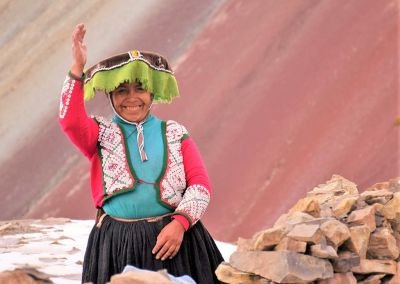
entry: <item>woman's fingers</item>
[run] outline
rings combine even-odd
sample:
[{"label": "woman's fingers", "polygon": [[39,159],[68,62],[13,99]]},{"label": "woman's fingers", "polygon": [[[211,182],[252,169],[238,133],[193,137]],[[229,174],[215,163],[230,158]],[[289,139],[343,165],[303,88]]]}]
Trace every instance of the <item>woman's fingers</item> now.
[{"label": "woman's fingers", "polygon": [[156,254],[156,259],[159,259],[164,260],[168,258],[172,258],[178,253],[180,246],[181,242],[176,240],[168,240],[164,238],[159,238],[155,246],[152,251],[153,254]]},{"label": "woman's fingers", "polygon": [[170,245],[168,249],[164,254],[165,255],[161,256],[161,260],[163,261],[168,258],[172,258],[172,256],[176,248],[176,246],[172,245]]},{"label": "woman's fingers", "polygon": [[78,24],[74,29],[72,35],[72,41],[75,42],[78,40],[78,36],[81,32],[82,28],[83,30],[84,28],[83,24]]},{"label": "woman's fingers", "polygon": [[72,34],[72,51],[73,61],[72,68],[70,69],[74,69],[76,75],[81,74],[86,63],[86,46],[83,42],[83,41],[86,31],[85,25],[82,23],[76,26]]},{"label": "woman's fingers", "polygon": [[160,238],[157,238],[157,241],[155,246],[152,251],[153,254],[155,254],[164,246],[165,242],[165,241]]},{"label": "woman's fingers", "polygon": [[164,245],[159,251],[156,256],[156,259],[160,259],[163,261],[168,258],[171,259],[178,253],[180,247],[179,245],[175,245],[168,242],[169,243],[165,243]]},{"label": "woman's fingers", "polygon": [[85,26],[82,24],[78,25],[77,25],[73,32],[72,37],[73,44],[76,45],[83,42],[84,36],[85,36],[86,30]]},{"label": "woman's fingers", "polygon": [[171,259],[176,256],[179,251],[180,247],[181,246],[176,246],[174,250],[171,254],[169,258]]},{"label": "woman's fingers", "polygon": [[156,256],[156,259],[160,259],[162,260],[166,259],[164,257],[167,252],[168,252],[171,245],[169,243],[165,243],[162,247],[158,252]]},{"label": "woman's fingers", "polygon": [[156,256],[156,259],[160,259],[163,261],[168,258],[171,259],[177,254],[180,248],[180,245],[176,245],[168,243],[166,243],[158,252]]},{"label": "woman's fingers", "polygon": [[77,38],[79,42],[83,42],[84,37],[86,32],[86,29],[84,25],[83,24],[79,26],[78,24]]}]

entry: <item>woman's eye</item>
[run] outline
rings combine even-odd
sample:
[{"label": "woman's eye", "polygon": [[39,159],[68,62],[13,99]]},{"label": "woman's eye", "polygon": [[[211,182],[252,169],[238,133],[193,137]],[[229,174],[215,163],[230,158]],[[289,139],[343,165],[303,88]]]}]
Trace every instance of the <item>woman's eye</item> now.
[{"label": "woman's eye", "polygon": [[116,92],[118,94],[124,94],[128,92],[126,88],[119,88],[121,89],[117,89]]},{"label": "woman's eye", "polygon": [[144,87],[143,89],[142,85],[136,85],[136,90],[140,91],[144,91]]}]

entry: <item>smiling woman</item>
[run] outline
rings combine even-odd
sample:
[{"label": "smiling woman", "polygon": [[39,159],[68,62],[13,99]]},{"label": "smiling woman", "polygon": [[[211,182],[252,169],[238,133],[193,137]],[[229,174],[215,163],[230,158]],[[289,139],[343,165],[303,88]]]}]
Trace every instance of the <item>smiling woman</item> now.
[{"label": "smiling woman", "polygon": [[[214,241],[202,224],[200,220],[207,208],[211,197],[211,187],[207,172],[197,147],[184,126],[172,120],[162,121],[150,113],[152,104],[171,102],[179,93],[175,76],[167,60],[161,55],[150,52],[131,51],[108,58],[83,71],[86,61],[86,48],[83,42],[85,31],[84,25],[80,24],[75,29],[72,36],[73,65],[63,85],[61,97],[59,121],[63,130],[71,140],[91,162],[91,190],[94,203],[98,210],[98,217],[89,237],[83,265],[82,282],[105,283],[109,281],[111,276],[122,271],[127,264],[141,268],[153,270],[167,269],[169,273],[176,276],[189,275],[198,283],[219,283],[214,272],[223,259]],[[84,99],[92,99],[99,89],[107,94],[115,114],[111,121],[101,116],[88,117],[85,110]]]}]

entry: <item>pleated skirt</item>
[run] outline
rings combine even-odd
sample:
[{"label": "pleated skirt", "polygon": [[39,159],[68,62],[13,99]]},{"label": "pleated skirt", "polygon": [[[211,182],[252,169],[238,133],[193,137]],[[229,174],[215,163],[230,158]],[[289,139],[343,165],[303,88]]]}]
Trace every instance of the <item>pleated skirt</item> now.
[{"label": "pleated skirt", "polygon": [[82,282],[92,282],[96,284],[101,284],[110,281],[111,276],[122,272],[125,266],[129,264],[139,268],[156,271],[162,269],[167,269],[168,273],[175,276],[190,275],[198,284],[205,284],[220,283],[216,277],[215,272],[216,268],[224,260],[214,241],[200,221],[198,222],[184,234],[184,237],[178,253],[173,259],[169,259],[162,261],[156,259],[152,252],[153,247],[155,246],[157,237],[162,228],[171,221],[171,217],[167,216],[156,222],[139,221],[133,222],[125,222],[116,220],[107,215],[103,220],[99,228],[95,225],[90,234],[84,258],[82,278]]}]

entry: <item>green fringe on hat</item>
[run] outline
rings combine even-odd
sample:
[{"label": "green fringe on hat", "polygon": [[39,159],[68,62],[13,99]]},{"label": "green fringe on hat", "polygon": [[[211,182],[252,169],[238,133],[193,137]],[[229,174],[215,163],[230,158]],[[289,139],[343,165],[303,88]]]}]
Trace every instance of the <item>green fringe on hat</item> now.
[{"label": "green fringe on hat", "polygon": [[94,98],[96,94],[96,90],[101,90],[108,93],[116,89],[121,84],[127,82],[127,83],[140,82],[145,90],[153,94],[155,103],[170,103],[172,99],[179,96],[179,92],[176,80],[173,74],[164,71],[160,71],[152,68],[145,62],[140,60],[135,60],[122,66],[109,70],[104,70],[96,72],[93,76],[84,86],[84,99],[87,101]]}]

